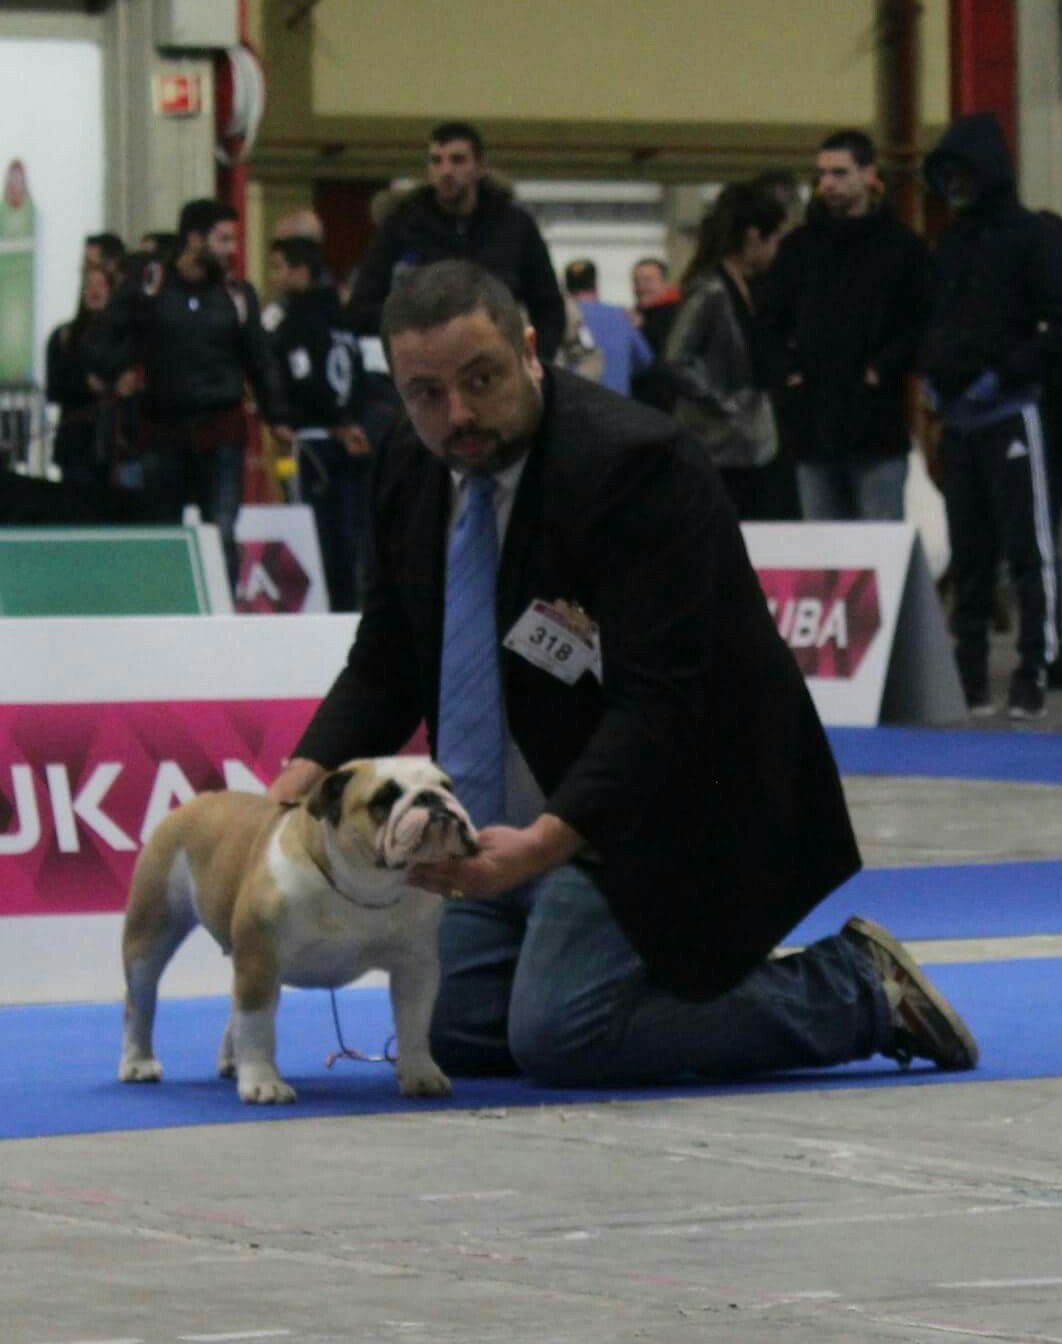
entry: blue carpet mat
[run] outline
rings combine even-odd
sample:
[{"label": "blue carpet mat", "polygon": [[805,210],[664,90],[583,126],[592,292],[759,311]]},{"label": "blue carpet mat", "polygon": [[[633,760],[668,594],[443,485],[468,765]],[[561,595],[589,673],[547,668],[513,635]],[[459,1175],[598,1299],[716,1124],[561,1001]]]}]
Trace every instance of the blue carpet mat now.
[{"label": "blue carpet mat", "polygon": [[[903,1072],[882,1058],[829,1070],[781,1075],[754,1082],[605,1090],[544,1088],[520,1079],[456,1079],[452,1098],[418,1103],[401,1098],[390,1066],[339,1063],[329,1072],[323,1058],[336,1047],[328,998],[324,993],[287,993],[281,1006],[278,1034],[280,1071],[300,1092],[296,1104],[280,1107],[243,1106],[231,1081],[214,1078],[212,1065],[229,1006],[224,998],[161,1002],[156,1039],[167,1077],[159,1085],[122,1085],[115,1078],[121,1035],[121,1008],[118,1004],[7,1007],[0,1011],[0,1138],[22,1138],[64,1134],[447,1109],[488,1109],[803,1089],[918,1085],[942,1082],[989,1082],[1062,1075],[1062,1014],[1058,991],[1060,964],[1056,959],[1032,961],[943,965],[933,968],[933,980],[966,1017],[982,1048],[982,1067],[969,1074],[946,1074],[924,1065]],[[346,1042],[372,1053],[379,1049],[391,1030],[387,991],[355,988],[338,995]]]},{"label": "blue carpet mat", "polygon": [[804,944],[838,931],[851,914],[856,913],[876,919],[902,940],[973,938],[1062,934],[1062,861],[1049,860],[1032,862],[863,870],[821,903],[785,941],[791,944]]},{"label": "blue carpet mat", "polygon": [[1062,783],[1062,734],[1036,732],[975,732],[882,726],[873,728],[830,728],[827,733],[842,774],[873,774],[1006,780],[1018,782]]}]

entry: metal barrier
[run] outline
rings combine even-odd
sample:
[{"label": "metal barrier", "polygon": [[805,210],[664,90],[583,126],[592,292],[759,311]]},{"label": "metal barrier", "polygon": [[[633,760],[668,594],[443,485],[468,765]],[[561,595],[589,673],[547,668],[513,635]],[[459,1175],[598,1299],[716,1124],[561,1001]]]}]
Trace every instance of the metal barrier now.
[{"label": "metal barrier", "polygon": [[47,431],[44,395],[42,389],[32,382],[0,382],[0,466],[32,476],[44,476],[47,470],[50,448]]}]

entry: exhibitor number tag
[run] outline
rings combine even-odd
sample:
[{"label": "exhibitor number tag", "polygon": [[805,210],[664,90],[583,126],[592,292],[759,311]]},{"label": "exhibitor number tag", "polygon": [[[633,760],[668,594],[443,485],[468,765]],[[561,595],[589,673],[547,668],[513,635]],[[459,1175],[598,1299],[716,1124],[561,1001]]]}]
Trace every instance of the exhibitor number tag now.
[{"label": "exhibitor number tag", "polygon": [[600,656],[596,626],[578,630],[574,621],[557,605],[535,600],[513,626],[503,641],[504,646],[533,664],[571,686],[590,668],[600,678]]}]

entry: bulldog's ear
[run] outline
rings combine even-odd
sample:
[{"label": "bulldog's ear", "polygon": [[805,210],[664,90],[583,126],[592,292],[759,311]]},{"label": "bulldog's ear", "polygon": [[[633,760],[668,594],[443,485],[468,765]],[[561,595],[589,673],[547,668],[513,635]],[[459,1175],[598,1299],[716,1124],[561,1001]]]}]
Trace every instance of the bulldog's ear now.
[{"label": "bulldog's ear", "polygon": [[354,776],[354,772],[350,770],[339,770],[330,773],[317,785],[306,801],[307,810],[312,817],[329,822],[333,827],[338,826],[342,813],[342,798],[348,784]]}]

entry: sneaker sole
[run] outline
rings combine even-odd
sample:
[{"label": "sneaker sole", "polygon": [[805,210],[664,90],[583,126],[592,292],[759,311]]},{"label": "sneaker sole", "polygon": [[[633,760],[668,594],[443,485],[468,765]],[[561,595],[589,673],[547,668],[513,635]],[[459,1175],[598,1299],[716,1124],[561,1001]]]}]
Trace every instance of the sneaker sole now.
[{"label": "sneaker sole", "polygon": [[946,1028],[962,1046],[963,1056],[946,1065],[937,1063],[938,1068],[957,1071],[973,1069],[978,1065],[979,1051],[976,1041],[961,1017],[932,984],[907,950],[884,927],[865,917],[852,916],[843,927],[881,948],[893,959],[918,987],[938,1019],[937,1026]]},{"label": "sneaker sole", "polygon": [[1008,717],[1015,720],[1038,720],[1046,717],[1047,711],[1046,706],[1034,711],[1012,706],[1007,709]]},{"label": "sneaker sole", "polygon": [[998,711],[998,706],[991,702],[982,702],[968,706],[968,715],[972,718],[985,718],[994,716]]}]

